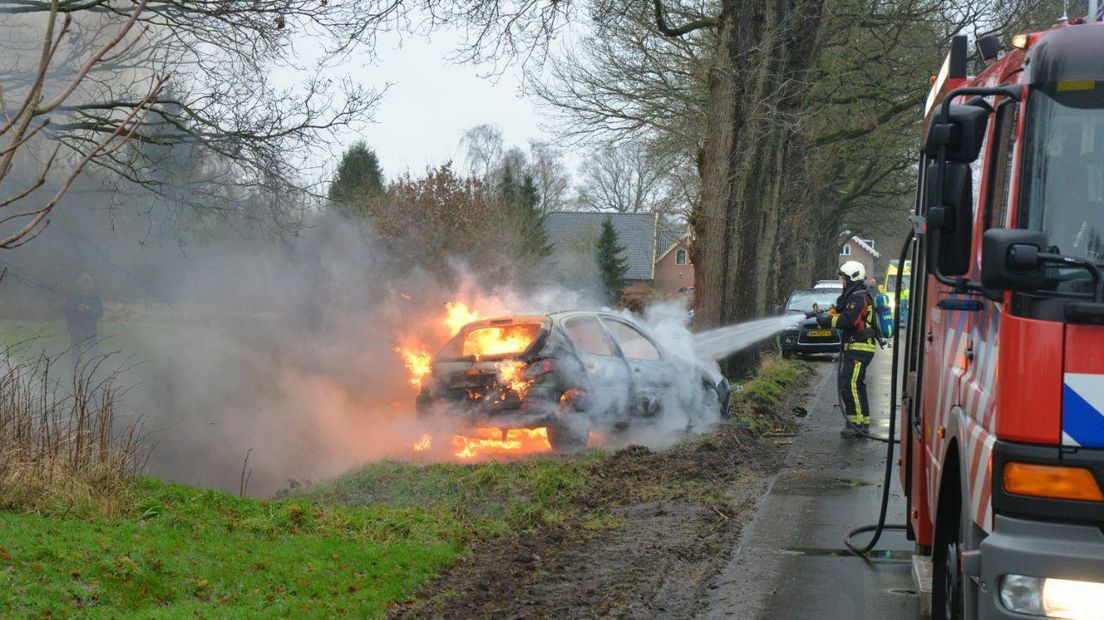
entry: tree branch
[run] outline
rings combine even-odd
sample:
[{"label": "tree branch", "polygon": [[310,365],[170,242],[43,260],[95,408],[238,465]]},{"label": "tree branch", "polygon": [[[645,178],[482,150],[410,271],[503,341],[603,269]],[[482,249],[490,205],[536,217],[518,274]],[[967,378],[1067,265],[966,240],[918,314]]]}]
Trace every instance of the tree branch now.
[{"label": "tree branch", "polygon": [[680,37],[697,30],[717,27],[719,23],[718,17],[704,17],[687,23],[677,27],[673,27],[668,24],[665,16],[666,12],[664,8],[661,0],[654,0],[654,14],[657,28],[662,35],[669,37]]}]

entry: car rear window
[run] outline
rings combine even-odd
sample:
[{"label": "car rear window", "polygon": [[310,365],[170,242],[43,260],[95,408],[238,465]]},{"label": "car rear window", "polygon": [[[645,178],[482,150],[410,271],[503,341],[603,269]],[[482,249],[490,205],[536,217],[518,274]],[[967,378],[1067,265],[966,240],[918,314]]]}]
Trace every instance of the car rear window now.
[{"label": "car rear window", "polygon": [[541,323],[519,323],[502,325],[488,325],[462,331],[438,353],[438,358],[445,359],[469,358],[478,360],[524,354],[539,336],[543,327]]},{"label": "car rear window", "polygon": [[613,356],[613,351],[609,341],[601,327],[595,318],[586,316],[569,319],[564,324],[564,328],[574,345],[582,351],[589,354],[609,357]]},{"label": "car rear window", "polygon": [[611,332],[625,357],[634,360],[660,360],[660,354],[657,348],[637,329],[625,323],[619,321],[603,319],[603,322]]}]

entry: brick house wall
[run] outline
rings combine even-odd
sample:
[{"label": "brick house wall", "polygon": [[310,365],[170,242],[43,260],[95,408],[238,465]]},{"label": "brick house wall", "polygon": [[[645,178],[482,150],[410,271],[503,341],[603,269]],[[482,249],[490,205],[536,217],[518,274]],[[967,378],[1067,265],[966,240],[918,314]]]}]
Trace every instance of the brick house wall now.
[{"label": "brick house wall", "polygon": [[688,238],[683,238],[657,259],[655,266],[655,288],[659,293],[668,294],[676,293],[681,289],[694,286],[694,278],[695,272],[693,264],[689,261]]}]

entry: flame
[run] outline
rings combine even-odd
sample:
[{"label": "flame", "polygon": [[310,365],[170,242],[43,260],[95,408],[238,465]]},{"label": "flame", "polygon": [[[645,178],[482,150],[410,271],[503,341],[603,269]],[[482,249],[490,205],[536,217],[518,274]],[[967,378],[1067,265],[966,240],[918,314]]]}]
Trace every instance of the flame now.
[{"label": "flame", "polygon": [[466,335],[462,347],[462,355],[466,357],[473,357],[477,360],[484,356],[504,355],[524,352],[533,341],[539,330],[532,324],[519,324],[517,325],[493,326],[477,329]]},{"label": "flame", "polygon": [[414,451],[425,451],[431,449],[431,435],[427,433],[422,435],[418,442],[415,443],[414,448],[413,446]]},{"label": "flame", "polygon": [[449,301],[446,305],[446,316],[444,320],[444,324],[448,330],[450,337],[458,332],[462,328],[469,323],[476,321],[480,315],[477,310],[471,309],[465,304],[461,302],[453,303]]},{"label": "flame", "polygon": [[[420,390],[426,378],[432,371],[431,345],[438,346],[470,323],[479,320],[481,312],[465,303],[457,301],[445,303],[446,315],[425,327],[437,337],[429,337],[425,334],[412,338],[405,338],[402,345],[394,349],[400,356],[410,375],[409,383]],[[539,325],[531,323],[507,325],[492,325],[479,328],[466,334],[461,345],[461,355],[478,361],[488,356],[500,356],[525,352],[540,331]],[[520,372],[525,366],[519,362],[500,369],[501,383],[522,398],[526,395],[532,382],[523,379]],[[398,292],[403,299],[409,298],[405,293]],[[469,394],[473,400],[481,397]],[[447,334],[442,333],[442,328],[447,329]]]},{"label": "flame", "polygon": [[580,395],[579,389],[575,388],[571,388],[562,393],[559,402],[564,405],[568,404],[578,399]]},{"label": "flame", "polygon": [[393,350],[400,354],[411,376],[410,383],[416,388],[421,389],[422,381],[431,371],[431,361],[432,357],[430,353],[420,348],[412,347],[407,348],[397,347]]},{"label": "flame", "polygon": [[548,441],[546,427],[532,429],[514,429],[506,430],[495,428],[479,428],[472,431],[475,436],[455,435],[452,439],[452,447],[456,456],[462,459],[471,459],[483,456],[498,455],[516,455],[550,451],[551,447]]},{"label": "flame", "polygon": [[500,381],[508,390],[514,392],[520,399],[524,400],[533,384],[535,380],[524,378],[523,372],[527,366],[525,363],[517,360],[508,360],[496,364]]}]

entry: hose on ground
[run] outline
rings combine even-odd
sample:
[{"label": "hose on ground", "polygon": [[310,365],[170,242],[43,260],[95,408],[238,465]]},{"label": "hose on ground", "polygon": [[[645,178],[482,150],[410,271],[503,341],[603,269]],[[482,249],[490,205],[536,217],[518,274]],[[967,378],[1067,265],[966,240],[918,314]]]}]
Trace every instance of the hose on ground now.
[{"label": "hose on ground", "polygon": [[[861,557],[875,548],[884,530],[907,531],[907,524],[885,524],[888,506],[890,486],[892,480],[894,444],[900,441],[895,439],[897,393],[899,361],[899,330],[895,329],[893,335],[893,356],[891,370],[890,403],[888,438],[875,437],[862,433],[865,437],[886,442],[886,455],[881,500],[877,524],[861,526],[850,531],[844,537],[844,542],[849,550]],[[914,239],[914,233],[910,231],[902,247],[898,264],[900,268],[895,294],[895,308],[900,308],[901,281],[909,248]],[[867,532],[873,532],[871,539],[865,544],[856,543],[855,536]],[[845,417],[847,411],[841,409]]]}]

